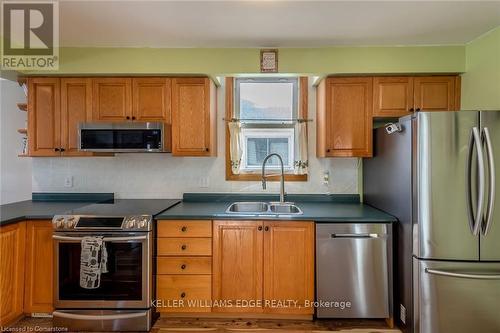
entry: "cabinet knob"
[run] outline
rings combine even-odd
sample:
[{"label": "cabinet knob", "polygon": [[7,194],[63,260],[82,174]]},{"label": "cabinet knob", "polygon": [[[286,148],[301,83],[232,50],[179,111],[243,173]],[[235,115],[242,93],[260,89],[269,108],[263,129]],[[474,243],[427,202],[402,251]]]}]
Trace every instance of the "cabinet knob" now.
[{"label": "cabinet knob", "polygon": [[182,250],[186,250],[187,249],[187,245],[183,244],[181,247]]},{"label": "cabinet knob", "polygon": [[60,148],[60,151],[63,152],[66,150],[64,148]]},{"label": "cabinet knob", "polygon": [[325,151],[329,153],[329,152],[332,150],[328,149]]},{"label": "cabinet knob", "polygon": [[186,232],[187,231],[187,227],[185,226],[184,225],[181,229],[182,232]]},{"label": "cabinet knob", "polygon": [[129,120],[131,118],[128,116],[126,116],[126,119]]},{"label": "cabinet knob", "polygon": [[418,112],[422,110],[419,108],[416,109],[417,113]]},{"label": "cabinet knob", "polygon": [[205,151],[208,152],[209,152],[209,148],[205,148]]},{"label": "cabinet knob", "polygon": [[137,118],[134,116],[132,116],[132,120],[135,120]]},{"label": "cabinet knob", "polygon": [[60,150],[60,148],[54,148],[55,153],[56,152],[59,152]]},{"label": "cabinet knob", "polygon": [[258,229],[260,232],[262,230],[262,226],[259,226]]},{"label": "cabinet knob", "polygon": [[181,267],[182,270],[186,269],[186,265],[184,264],[182,264]]},{"label": "cabinet knob", "polygon": [[186,293],[184,292],[183,291],[180,295],[181,298],[185,298],[186,297]]},{"label": "cabinet knob", "polygon": [[412,108],[409,109],[410,112],[413,112],[414,110],[413,106]]},{"label": "cabinet knob", "polygon": [[269,227],[267,225],[264,229],[265,231],[269,231]]}]

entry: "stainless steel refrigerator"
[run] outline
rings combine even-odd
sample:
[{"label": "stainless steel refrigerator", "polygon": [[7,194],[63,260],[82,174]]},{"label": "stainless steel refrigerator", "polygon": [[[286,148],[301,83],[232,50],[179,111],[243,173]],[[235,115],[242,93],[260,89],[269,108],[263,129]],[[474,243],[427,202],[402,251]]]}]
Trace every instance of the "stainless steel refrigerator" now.
[{"label": "stainless steel refrigerator", "polygon": [[395,234],[395,310],[396,318],[405,332],[439,333],[482,332],[500,332],[500,194],[495,197],[495,189],[500,189],[500,111],[461,111],[457,112],[421,112],[399,119],[399,126],[382,126],[374,131],[374,158],[363,160],[364,202],[394,215],[399,219]]}]

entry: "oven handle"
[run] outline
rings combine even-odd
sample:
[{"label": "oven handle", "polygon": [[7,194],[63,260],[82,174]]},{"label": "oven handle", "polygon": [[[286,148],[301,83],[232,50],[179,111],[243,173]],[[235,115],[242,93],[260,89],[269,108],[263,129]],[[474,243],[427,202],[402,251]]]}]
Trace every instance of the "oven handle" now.
[{"label": "oven handle", "polygon": [[[103,237],[103,241],[111,242],[116,241],[127,241],[142,240],[146,240],[148,236],[144,235],[142,236],[137,236],[117,237]],[[83,237],[62,236],[58,235],[54,235],[51,237],[55,240],[70,241],[82,241]]]},{"label": "oven handle", "polygon": [[70,319],[91,320],[109,320],[126,319],[142,317],[146,316],[146,313],[142,312],[138,313],[120,314],[108,315],[92,315],[74,314],[56,311],[54,311],[53,316]]}]

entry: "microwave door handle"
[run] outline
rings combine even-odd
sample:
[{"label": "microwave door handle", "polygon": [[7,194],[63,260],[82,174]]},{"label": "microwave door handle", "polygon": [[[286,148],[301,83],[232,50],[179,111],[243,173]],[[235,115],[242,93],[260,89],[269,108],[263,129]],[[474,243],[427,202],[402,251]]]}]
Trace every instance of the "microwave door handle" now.
[{"label": "microwave door handle", "polygon": [[425,268],[425,273],[442,276],[453,277],[470,279],[489,280],[500,280],[500,274],[478,274],[462,273],[443,270],[441,270]]},{"label": "microwave door handle", "polygon": [[63,318],[79,320],[111,320],[126,319],[142,317],[146,316],[146,313],[142,312],[138,313],[118,314],[108,315],[88,315],[69,313],[57,311],[53,311],[53,316]]},{"label": "microwave door handle", "polygon": [[496,191],[496,185],[495,172],[496,174],[495,166],[493,149],[490,135],[489,130],[486,126],[483,130],[483,137],[486,148],[487,155],[488,159],[488,164],[489,174],[488,172],[489,180],[489,188],[488,203],[483,227],[481,229],[481,234],[485,237],[488,233],[492,223]]},{"label": "microwave door handle", "polygon": [[[114,241],[127,241],[142,240],[146,240],[148,236],[144,235],[142,236],[135,236],[115,237],[103,237],[103,241],[113,242]],[[54,235],[51,237],[55,240],[68,241],[82,241],[84,237],[63,236],[58,235]]]}]

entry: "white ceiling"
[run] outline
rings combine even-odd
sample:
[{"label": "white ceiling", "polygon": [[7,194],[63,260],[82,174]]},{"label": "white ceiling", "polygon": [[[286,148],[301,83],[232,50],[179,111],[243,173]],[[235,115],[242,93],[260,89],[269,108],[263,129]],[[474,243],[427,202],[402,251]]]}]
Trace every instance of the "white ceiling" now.
[{"label": "white ceiling", "polygon": [[500,1],[472,1],[468,2],[440,1],[400,1],[396,2],[360,1],[341,2],[336,1],[132,1],[60,1],[60,30],[62,46],[127,47],[320,47],[342,45],[414,45],[463,44],[500,25]]}]

